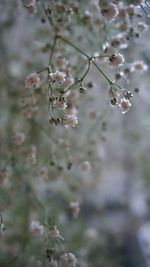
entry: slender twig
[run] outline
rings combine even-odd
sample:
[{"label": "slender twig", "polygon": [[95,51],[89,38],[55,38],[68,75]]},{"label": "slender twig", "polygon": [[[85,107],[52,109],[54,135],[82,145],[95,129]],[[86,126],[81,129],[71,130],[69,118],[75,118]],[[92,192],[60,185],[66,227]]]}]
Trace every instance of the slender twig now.
[{"label": "slender twig", "polygon": [[65,42],[66,43],[73,47],[73,48],[83,55],[89,59],[90,57],[82,50],[72,43],[66,39],[61,36],[58,36],[58,38],[59,38]]},{"label": "slender twig", "polygon": [[81,79],[83,82],[83,80],[89,71],[90,69],[91,59],[89,59],[88,62],[88,67],[85,73]]},{"label": "slender twig", "polygon": [[75,85],[79,83],[81,84],[79,85],[81,85],[84,79],[89,71],[91,62],[91,61],[90,57],[88,60],[88,66],[86,71],[83,76],[70,86],[68,86],[70,87],[66,89],[64,93],[65,95],[66,93],[67,92]]},{"label": "slender twig", "polygon": [[64,91],[63,95],[67,93],[72,87],[81,82],[81,79],[78,80],[71,85],[68,87],[70,88],[68,88]]},{"label": "slender twig", "polygon": [[57,40],[57,38],[59,37],[55,36],[54,40],[50,54],[49,61],[49,65],[51,65],[53,55],[56,44]]},{"label": "slender twig", "polygon": [[45,4],[43,0],[42,2],[42,7],[47,18],[51,26],[53,26],[53,22],[51,17],[48,15],[47,10],[45,6]]},{"label": "slender twig", "polygon": [[148,13],[146,9],[145,9],[143,5],[140,5],[141,8],[147,17]]},{"label": "slender twig", "polygon": [[[50,52],[49,63],[48,71],[48,75],[50,75],[51,70],[51,66],[53,55],[55,48],[57,40],[57,36],[55,36],[54,39],[52,47]],[[53,92],[52,87],[50,82],[49,81],[48,90],[48,96],[50,97],[51,96],[52,97],[53,96]],[[51,105],[52,113],[54,113],[53,109],[53,105]]]},{"label": "slender twig", "polygon": [[116,86],[121,89],[122,89],[122,86],[119,85],[115,83],[112,84]]},{"label": "slender twig", "polygon": [[37,74],[41,74],[39,73],[43,72],[47,70],[48,72],[48,67],[46,67],[37,72]]},{"label": "slender twig", "polygon": [[97,56],[92,56],[92,59],[105,58],[109,57],[109,55],[101,55]]},{"label": "slender twig", "polygon": [[[98,65],[94,62],[93,58],[88,55],[83,51],[71,42],[67,40],[61,36],[56,37],[59,38],[71,46],[76,50],[87,58],[88,58],[88,60],[92,62],[99,71],[105,78],[109,83],[110,85],[114,83],[106,76],[106,75]],[[68,92],[68,89],[67,90]]]},{"label": "slender twig", "polygon": [[94,65],[98,70],[105,78],[109,83],[110,85],[114,83],[105,75],[105,74],[101,69],[94,61],[95,60],[91,60]]}]

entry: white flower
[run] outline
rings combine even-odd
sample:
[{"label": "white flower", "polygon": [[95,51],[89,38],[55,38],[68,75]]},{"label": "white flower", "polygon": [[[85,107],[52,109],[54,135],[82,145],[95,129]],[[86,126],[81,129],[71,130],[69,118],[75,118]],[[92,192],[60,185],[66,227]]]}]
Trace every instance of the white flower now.
[{"label": "white flower", "polygon": [[31,145],[28,150],[28,153],[26,159],[27,162],[34,165],[36,164],[37,152],[37,147],[35,145]]},{"label": "white flower", "polygon": [[142,73],[148,69],[148,67],[142,60],[140,61],[136,61],[132,63],[131,67],[131,71],[134,72],[138,72]]},{"label": "white flower", "polygon": [[38,174],[37,172],[38,176],[39,176],[46,180],[48,179],[48,171],[46,167],[45,166],[41,166],[38,170]]},{"label": "white flower", "polygon": [[32,116],[33,111],[32,108],[28,107],[24,108],[21,112],[21,115],[26,119],[30,119]]},{"label": "white flower", "polygon": [[127,99],[126,98],[122,98],[120,102],[119,107],[121,108],[122,112],[122,114],[124,114],[129,111],[131,106],[131,102]]},{"label": "white flower", "polygon": [[75,106],[72,106],[68,107],[66,111],[67,115],[72,115],[77,116],[78,111]]},{"label": "white flower", "polygon": [[60,110],[65,110],[67,108],[67,104],[65,100],[62,98],[58,99],[54,102],[55,107],[59,109]]},{"label": "white flower", "polygon": [[34,7],[36,4],[36,0],[22,0],[22,2],[23,6],[27,8],[32,7]]},{"label": "white flower", "polygon": [[42,235],[44,233],[44,229],[43,225],[41,225],[38,221],[32,220],[30,225],[30,229],[33,234],[38,234]]},{"label": "white flower", "polygon": [[17,145],[22,145],[24,143],[25,139],[26,138],[24,133],[20,132],[17,132],[13,138],[14,143]]},{"label": "white flower", "polygon": [[65,115],[63,118],[63,123],[65,127],[70,127],[68,126],[75,127],[78,123],[78,119],[76,115]]},{"label": "white flower", "polygon": [[78,201],[74,201],[70,203],[69,212],[70,210],[71,215],[75,218],[77,218],[80,211],[80,206]]},{"label": "white flower", "polygon": [[61,262],[63,267],[75,267],[77,264],[77,260],[74,254],[72,253],[66,253],[62,255],[61,258]]},{"label": "white flower", "polygon": [[50,82],[51,80],[53,84],[54,83],[57,87],[58,86],[62,85],[65,81],[66,74],[63,72],[57,71],[53,73],[50,73]]},{"label": "white flower", "polygon": [[25,82],[25,84],[26,88],[30,88],[28,89],[35,87],[37,87],[35,88],[39,87],[40,78],[39,74],[35,73],[31,73],[26,77]]},{"label": "white flower", "polygon": [[112,38],[111,42],[111,46],[116,47],[114,48],[122,49],[127,48],[128,44],[127,43],[124,35],[123,34],[120,34],[116,35],[116,36]]},{"label": "white flower", "polygon": [[49,263],[48,267],[57,267],[58,265],[56,260],[51,259],[51,261]]},{"label": "white flower", "polygon": [[112,3],[106,3],[105,5],[101,5],[101,4],[100,2],[101,11],[102,15],[109,21],[113,20],[114,19],[118,16],[119,12],[117,5],[116,5]]},{"label": "white flower", "polygon": [[123,54],[122,56],[119,52],[118,54],[112,54],[109,58],[109,62],[110,66],[116,67],[124,63],[124,59]]},{"label": "white flower", "polygon": [[82,172],[86,172],[90,171],[91,167],[91,165],[89,161],[84,161],[80,163],[79,167]]},{"label": "white flower", "polygon": [[141,21],[142,22],[138,22],[137,29],[141,32],[143,32],[147,30],[148,28],[147,24],[145,24],[145,23]]},{"label": "white flower", "polygon": [[53,225],[49,230],[49,234],[51,238],[53,238],[57,239],[58,238],[63,240],[65,239],[61,236],[59,231],[56,225]]}]

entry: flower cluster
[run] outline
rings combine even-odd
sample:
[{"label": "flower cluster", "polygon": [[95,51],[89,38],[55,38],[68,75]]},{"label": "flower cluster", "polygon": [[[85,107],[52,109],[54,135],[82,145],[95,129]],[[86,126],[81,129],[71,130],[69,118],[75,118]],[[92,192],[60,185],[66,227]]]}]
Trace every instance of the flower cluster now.
[{"label": "flower cluster", "polygon": [[[99,233],[103,227],[104,219],[100,228],[92,225],[94,218],[87,218],[92,207],[92,215],[99,210],[94,207],[95,203],[102,208],[104,201],[99,202],[102,198],[98,191],[102,191],[105,199],[105,194],[101,185],[107,190],[111,183],[104,184],[108,174],[112,167],[109,162],[118,142],[115,124],[119,125],[120,120],[125,117],[130,121],[137,113],[132,111],[136,108],[137,103],[148,102],[148,90],[142,86],[142,78],[148,84],[149,53],[148,38],[150,22],[150,2],[145,0],[95,0],[91,1],[59,0],[20,0],[21,4],[17,6],[11,1],[2,6],[8,15],[4,13],[1,19],[6,31],[2,29],[1,34],[6,39],[1,44],[5,55],[9,46],[7,39],[11,38],[8,33],[16,31],[17,38],[10,50],[6,58],[8,68],[2,67],[1,75],[3,82],[0,93],[2,101],[1,110],[3,117],[0,125],[1,141],[0,186],[2,190],[0,194],[1,209],[0,214],[0,234],[5,233],[5,217],[7,227],[9,231],[3,241],[7,243],[0,247],[2,255],[0,265],[5,266],[39,266],[60,267],[99,266],[101,259],[100,250],[102,254],[102,265],[110,267],[109,265],[116,266],[112,261],[108,259],[109,255],[104,252],[103,247],[104,241],[109,240]],[[116,142],[112,142],[108,131],[115,129]],[[120,156],[124,151],[112,159],[119,165]],[[131,130],[131,139],[137,139],[135,134]],[[22,33],[17,34],[20,29],[25,29]],[[81,259],[77,260],[75,255],[79,255]],[[21,45],[17,45],[22,37]],[[111,145],[107,145],[107,137]],[[24,59],[24,64],[18,64]],[[114,149],[112,153],[109,154],[110,149]],[[146,98],[142,102],[143,94]],[[114,198],[121,194],[114,194]],[[98,260],[94,260],[97,254]],[[107,261],[103,261],[106,255]]]},{"label": "flower cluster", "polygon": [[23,5],[27,10],[29,14],[34,15],[37,11],[37,0],[22,0],[22,3]]},{"label": "flower cluster", "polygon": [[66,253],[62,255],[61,258],[61,262],[63,267],[76,267],[77,263],[77,260],[74,254],[72,253]]},{"label": "flower cluster", "polygon": [[[129,63],[120,50],[127,49],[130,41],[131,40],[140,36],[140,34],[147,30],[148,26],[145,21],[142,21],[139,12],[139,6],[141,5],[144,10],[144,2],[138,1],[131,4],[126,4],[119,1],[107,1],[99,0],[98,5],[94,4],[86,10],[84,15],[82,18],[83,24],[87,25],[91,27],[101,25],[105,29],[106,20],[114,22],[119,33],[112,35],[103,43],[101,51],[95,52],[92,56],[81,49],[68,39],[67,39],[60,33],[60,29],[66,28],[71,22],[71,17],[78,12],[78,6],[72,3],[66,4],[59,2],[52,1],[52,3],[49,3],[46,9],[46,15],[55,33],[53,44],[51,46],[49,65],[41,71],[37,73],[32,73],[27,76],[25,80],[25,84],[26,88],[38,88],[40,85],[40,74],[43,70],[48,72],[48,93],[50,118],[49,119],[50,124],[57,125],[63,125],[67,127],[71,126],[74,127],[78,125],[78,120],[77,113],[71,111],[76,109],[71,97],[73,90],[76,94],[77,90],[81,94],[86,94],[87,92],[84,82],[93,64],[101,74],[107,81],[110,87],[111,103],[114,105],[118,104],[122,111],[122,113],[126,113],[130,108],[131,104],[130,100],[126,97],[124,88],[120,85],[116,84],[114,89],[112,87],[114,83],[104,72],[98,63],[104,62],[111,67],[118,70],[115,76],[117,81],[123,77],[128,82],[132,73],[137,72],[141,73],[147,70],[147,65],[141,60]],[[65,53],[66,47],[61,47],[63,44],[75,50],[85,58],[84,62],[87,68],[83,75],[77,77],[73,77],[71,67],[72,62],[65,58]],[[22,116],[29,118],[33,117],[33,112],[37,110],[37,107],[27,107],[22,112]],[[29,3],[23,6],[29,7],[33,5],[30,0]],[[138,20],[136,27],[134,24],[134,17]],[[60,47],[56,45],[59,41]],[[97,21],[93,20],[97,17]],[[124,69],[121,67],[125,66]]]},{"label": "flower cluster", "polygon": [[101,11],[102,15],[107,19],[105,20],[111,21],[113,20],[118,16],[119,12],[117,5],[114,4],[109,1],[100,0],[99,3],[99,4]]},{"label": "flower cluster", "polygon": [[28,87],[30,89],[35,87],[35,88],[39,87],[40,78],[38,74],[36,73],[31,73],[26,77],[25,81],[25,85],[27,89]]},{"label": "flower cluster", "polygon": [[120,109],[121,109],[122,113],[123,114],[127,113],[130,109],[131,105],[132,105],[130,101],[132,99],[133,95],[134,94],[130,91],[127,91],[127,90],[121,87],[118,88],[115,84],[112,84],[109,92],[110,101],[113,106],[118,105],[119,105]]}]

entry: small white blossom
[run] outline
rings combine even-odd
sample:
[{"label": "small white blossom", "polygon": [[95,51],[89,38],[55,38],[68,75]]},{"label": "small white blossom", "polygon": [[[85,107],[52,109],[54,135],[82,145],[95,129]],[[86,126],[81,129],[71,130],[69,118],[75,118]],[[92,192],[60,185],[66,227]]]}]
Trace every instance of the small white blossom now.
[{"label": "small white blossom", "polygon": [[58,86],[62,85],[65,81],[66,74],[63,72],[57,71],[53,73],[50,73],[50,82],[51,80],[53,84],[54,83],[57,87]]},{"label": "small white blossom", "polygon": [[13,142],[17,145],[22,145],[24,143],[25,139],[26,138],[24,133],[21,132],[17,132],[14,136],[13,138]]},{"label": "small white blossom", "polygon": [[48,267],[57,267],[58,266],[57,261],[52,259],[49,263]]},{"label": "small white blossom", "polygon": [[111,46],[118,49],[122,49],[127,48],[128,44],[127,45],[126,39],[124,34],[120,34],[116,35],[116,36],[112,38],[111,42]]},{"label": "small white blossom", "polygon": [[44,229],[43,225],[41,225],[38,221],[32,220],[30,224],[30,229],[33,234],[38,234],[42,235],[44,233]]},{"label": "small white blossom", "polygon": [[23,110],[22,108],[21,115],[24,117],[22,118],[29,119],[33,116],[32,115],[33,111],[31,107],[25,107]]},{"label": "small white blossom", "polygon": [[48,171],[46,167],[45,166],[41,166],[38,170],[38,173],[37,173],[39,177],[41,177],[46,180],[48,179]]},{"label": "small white blossom", "polygon": [[119,107],[120,107],[122,111],[122,115],[123,114],[127,113],[130,109],[131,105],[131,103],[128,99],[124,98],[122,98],[120,102]]},{"label": "small white blossom", "polygon": [[74,254],[72,253],[66,253],[62,255],[61,258],[61,262],[63,267],[76,267],[77,263],[77,260]]},{"label": "small white blossom", "polygon": [[142,61],[136,61],[132,63],[131,68],[131,72],[138,72],[142,73],[148,69],[148,66]]},{"label": "small white blossom", "polygon": [[84,161],[80,163],[79,167],[82,172],[86,172],[90,171],[91,167],[91,165],[89,161]]},{"label": "small white blossom", "polygon": [[34,7],[36,4],[36,0],[22,0],[22,2],[23,6],[27,8],[32,7]]},{"label": "small white blossom", "polygon": [[117,5],[116,5],[112,3],[107,3],[103,5],[101,4],[101,0],[100,2],[101,12],[104,17],[109,21],[111,21],[117,17],[119,13],[119,11]]},{"label": "small white blossom", "polygon": [[28,150],[27,157],[26,156],[26,161],[31,164],[34,165],[36,164],[37,154],[37,147],[35,145],[31,145]]},{"label": "small white blossom", "polygon": [[124,58],[122,54],[118,53],[119,54],[112,54],[109,58],[109,62],[110,66],[116,67],[124,63]]},{"label": "small white blossom", "polygon": [[142,22],[138,22],[137,29],[141,32],[143,32],[147,30],[148,28],[147,24],[145,24],[145,23],[141,21]]},{"label": "small white blossom", "polygon": [[56,225],[53,225],[49,230],[49,234],[51,238],[57,239],[58,238],[63,240],[65,239],[61,236],[59,231]]},{"label": "small white blossom", "polygon": [[26,89],[27,88],[31,89],[29,88],[34,88],[35,86],[35,88],[39,87],[40,78],[39,74],[35,73],[31,73],[26,77],[25,82]]},{"label": "small white blossom", "polygon": [[78,201],[74,201],[70,203],[69,210],[71,214],[74,218],[77,218],[79,214],[80,210],[80,205]]},{"label": "small white blossom", "polygon": [[54,104],[57,109],[61,110],[65,110],[67,108],[67,104],[65,100],[61,99],[59,99],[55,101]]},{"label": "small white blossom", "polygon": [[65,115],[63,118],[63,123],[65,127],[70,127],[68,126],[75,127],[78,123],[78,119],[76,115]]}]

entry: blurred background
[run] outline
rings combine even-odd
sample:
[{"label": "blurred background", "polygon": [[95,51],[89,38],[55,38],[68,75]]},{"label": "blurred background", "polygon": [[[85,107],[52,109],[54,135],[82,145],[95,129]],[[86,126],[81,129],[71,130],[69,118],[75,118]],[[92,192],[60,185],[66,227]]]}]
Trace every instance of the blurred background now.
[{"label": "blurred background", "polygon": [[[134,61],[143,60],[148,67],[147,72],[131,74],[129,78],[122,78],[117,82],[134,93],[131,110],[127,114],[123,115],[118,108],[110,105],[108,84],[92,65],[85,81],[87,92],[82,95],[74,89],[71,98],[77,109],[79,122],[77,128],[67,128],[60,126],[53,126],[49,122],[47,91],[47,85],[44,74],[41,74],[42,80],[41,86],[33,91],[25,88],[24,82],[25,78],[29,73],[36,72],[48,65],[49,57],[49,52],[52,47],[53,34],[40,0],[36,12],[31,12],[18,0],[7,1],[0,0],[0,7],[0,107],[0,165],[1,169],[0,178],[0,204],[1,224],[0,247],[0,266],[14,266],[18,267],[37,266],[50,266],[46,254],[47,248],[54,248],[59,267],[60,254],[66,252],[72,252],[77,257],[77,266],[87,267],[136,266],[150,266],[150,212],[149,208],[150,176],[150,102],[149,89],[150,77],[149,72],[150,56],[149,39],[150,33],[149,28],[137,38],[131,38],[126,49],[121,50],[125,57],[125,67],[120,69],[112,69],[104,62],[97,62],[113,81],[117,72],[121,73]],[[64,33],[72,43],[77,45],[88,54],[99,52],[104,42],[111,40],[119,31],[116,25],[120,22],[107,22],[93,26],[84,18],[86,9],[94,15],[97,1],[86,1],[59,1],[71,5],[79,11],[75,15],[71,24]],[[80,68],[84,61],[80,54],[65,44],[59,43],[56,49],[56,53],[61,53],[69,62],[75,76],[81,72]],[[56,224],[63,239],[56,244],[49,239],[48,228]],[[145,21],[150,14],[150,8],[148,2],[144,12],[140,6],[136,7],[141,15],[132,22],[132,28],[136,27],[138,21]],[[34,220],[46,229],[44,236],[32,233],[31,224]],[[23,144],[16,145],[16,133],[23,133]],[[134,1],[123,1],[122,8]],[[128,33],[131,22],[125,32]]]}]

